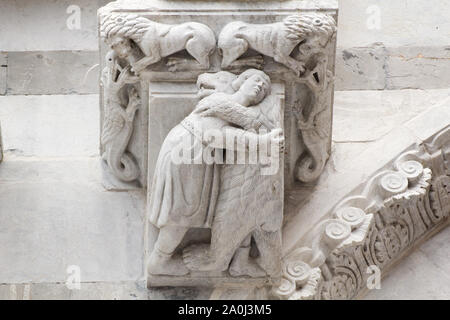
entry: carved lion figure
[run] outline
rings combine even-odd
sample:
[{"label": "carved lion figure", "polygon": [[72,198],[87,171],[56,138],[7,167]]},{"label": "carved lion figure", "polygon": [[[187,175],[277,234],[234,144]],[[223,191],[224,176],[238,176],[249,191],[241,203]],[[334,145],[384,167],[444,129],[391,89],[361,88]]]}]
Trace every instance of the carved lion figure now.
[{"label": "carved lion figure", "polygon": [[299,61],[290,56],[294,49],[309,38],[314,37],[320,37],[322,46],[325,47],[331,38],[336,29],[336,24],[334,20],[330,15],[321,13],[301,13],[289,16],[281,22],[269,24],[251,24],[238,21],[227,24],[222,30],[219,36],[218,43],[219,52],[223,57],[222,64],[222,68],[228,68],[250,48],[264,55],[274,58],[275,61],[283,64],[295,72],[298,76],[305,71],[305,66],[304,62]]},{"label": "carved lion figure", "polygon": [[[101,21],[100,34],[117,54],[121,59],[127,59],[136,75],[150,65],[158,62],[163,58],[185,49],[196,61],[186,59],[182,59],[181,63],[173,64],[171,71],[186,69],[209,69],[210,64],[209,57],[215,49],[216,45],[216,40],[213,31],[207,26],[203,24],[194,22],[189,22],[177,25],[173,25],[158,23],[134,14],[112,14],[101,17]],[[137,56],[134,49],[136,45],[145,56],[141,58]]]}]

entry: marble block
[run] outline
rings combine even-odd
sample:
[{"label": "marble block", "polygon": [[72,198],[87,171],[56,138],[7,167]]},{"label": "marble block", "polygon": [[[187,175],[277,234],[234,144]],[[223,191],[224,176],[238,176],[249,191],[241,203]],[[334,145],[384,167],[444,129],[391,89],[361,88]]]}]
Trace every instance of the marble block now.
[{"label": "marble block", "polygon": [[[148,286],[255,285],[279,284],[282,272],[281,239],[285,193],[296,184],[314,185],[322,172],[330,154],[337,20],[337,0],[238,1],[208,1],[202,2],[162,0],[113,1],[98,12],[102,71],[101,84],[101,150],[106,170],[117,179],[117,189],[142,187],[147,189],[148,247]],[[234,156],[244,162],[230,163],[228,157]],[[108,179],[110,189],[114,189],[114,179]],[[196,148],[201,148],[200,158],[196,157]]]}]

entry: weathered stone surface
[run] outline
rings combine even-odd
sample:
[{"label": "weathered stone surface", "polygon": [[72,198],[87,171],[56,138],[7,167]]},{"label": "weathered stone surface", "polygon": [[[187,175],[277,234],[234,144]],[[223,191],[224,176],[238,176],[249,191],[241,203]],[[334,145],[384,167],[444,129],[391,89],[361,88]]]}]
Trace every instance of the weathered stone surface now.
[{"label": "weathered stone surface", "polygon": [[338,90],[348,90],[385,89],[389,90],[408,89],[431,89],[448,88],[450,81],[449,71],[450,51],[448,46],[439,45],[427,47],[410,46],[400,47],[385,47],[385,44],[380,43],[368,47],[356,48],[342,48],[338,49],[336,68],[336,85]]},{"label": "weathered stone surface", "polygon": [[0,241],[4,244],[0,249],[0,283],[59,282],[65,283],[68,278],[67,268],[72,265],[80,266],[81,282],[105,282],[132,281],[143,279],[144,229],[144,201],[141,192],[105,192],[101,185],[101,170],[98,158],[74,160],[59,160],[49,161],[21,158],[20,160],[8,159],[0,166],[0,200],[2,204],[0,218]]},{"label": "weathered stone surface", "polygon": [[[314,192],[309,191],[307,200],[294,210],[288,213],[285,221],[283,245],[286,253],[293,248],[300,239],[299,235],[306,233],[310,226],[317,225],[319,217],[325,212],[329,212],[334,207],[337,202],[359,185],[369,177],[369,172],[373,172],[386,165],[403,150],[418,141],[416,137],[407,129],[403,127],[397,127],[382,138],[370,145],[370,148],[365,148],[361,153],[355,154],[352,158],[352,166],[340,171],[335,171],[331,163],[327,166],[323,175],[319,180]],[[327,198],[327,202],[322,200]]]},{"label": "weathered stone surface", "polygon": [[0,52],[0,95],[5,95],[7,90],[7,54],[3,52]]},{"label": "weathered stone surface", "polygon": [[450,95],[441,103],[430,108],[426,114],[421,114],[407,122],[404,126],[407,128],[417,137],[422,141],[427,141],[436,133],[432,130],[442,130],[446,128],[450,123]]},{"label": "weathered stone surface", "polygon": [[450,27],[448,23],[448,13],[450,9],[450,3],[446,1],[437,2],[432,6],[421,0],[398,0],[394,1],[386,0],[347,0],[340,1],[339,20],[340,29],[338,39],[338,47],[344,48],[361,47],[366,47],[376,42],[383,42],[386,47],[421,46],[433,46],[447,44]]},{"label": "weathered stone surface", "polygon": [[[40,0],[27,1],[21,0],[9,0],[0,2],[0,21],[2,21],[2,27],[0,31],[0,51],[22,51],[75,50],[97,50],[96,13],[97,9],[112,0],[60,0],[56,1]],[[78,28],[76,13],[80,12],[79,19],[80,23]],[[14,32],[14,30],[19,30],[17,26],[20,26],[20,32]]]},{"label": "weathered stone surface", "polygon": [[3,300],[148,300],[148,292],[142,282],[116,282],[112,283],[102,282],[97,283],[81,283],[79,289],[70,289],[63,283],[34,283],[8,284],[0,285],[0,299]]},{"label": "weathered stone surface", "polygon": [[67,95],[63,96],[0,96],[0,121],[2,122],[4,149],[7,154],[26,156],[57,157],[74,156],[93,156],[98,155],[99,131],[98,117],[99,119],[98,95]]},{"label": "weathered stone surface", "polygon": [[339,48],[336,57],[336,90],[383,90],[386,86],[385,66],[386,62],[386,49],[381,45],[375,45],[371,47],[357,48]]},{"label": "weathered stone surface", "polygon": [[386,81],[386,87],[392,90],[410,88],[430,89],[433,88],[448,88],[450,83],[450,47],[443,47],[439,45],[430,47],[409,47],[387,48]]},{"label": "weathered stone surface", "polygon": [[4,152],[3,149],[3,141],[1,127],[1,122],[0,125],[0,162],[4,161],[3,160],[4,155],[3,152]]},{"label": "weathered stone surface", "polygon": [[74,51],[64,51],[32,52],[8,52],[7,85],[7,94],[13,95],[28,94],[26,95],[39,94],[77,94],[98,93],[98,69],[95,62],[98,56],[98,52]]},{"label": "weathered stone surface", "polygon": [[[450,90],[446,89],[438,89],[434,90],[413,90],[391,91],[388,90],[379,92],[375,91],[344,91],[336,92],[335,97],[335,111],[333,122],[334,129],[333,140],[335,143],[364,142],[372,142],[378,140],[400,124],[404,123],[419,115],[425,111],[436,106],[445,105],[450,99]],[[449,119],[446,115],[446,111],[442,109],[443,113],[440,120],[445,123]],[[434,125],[428,125],[430,132],[435,133],[438,127]],[[425,124],[428,122],[421,120],[421,123]],[[423,116],[428,117],[428,113]]]},{"label": "weathered stone surface", "polygon": [[191,288],[176,287],[168,288],[147,289],[145,281],[124,281],[120,282],[106,282],[80,283],[80,289],[69,289],[64,283],[36,283],[4,284],[0,285],[0,300],[194,300],[199,299],[203,300],[208,299],[211,293],[211,289],[203,288]]}]

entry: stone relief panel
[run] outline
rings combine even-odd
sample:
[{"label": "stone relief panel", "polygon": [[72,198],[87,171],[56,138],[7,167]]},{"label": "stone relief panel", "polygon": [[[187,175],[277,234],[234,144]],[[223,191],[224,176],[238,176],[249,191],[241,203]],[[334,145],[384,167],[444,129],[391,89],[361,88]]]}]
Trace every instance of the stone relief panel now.
[{"label": "stone relief panel", "polygon": [[[154,169],[157,174],[150,175],[149,205],[150,223],[160,231],[153,245],[148,263],[149,285],[186,284],[198,284],[206,278],[214,284],[230,281],[245,284],[245,279],[251,278],[263,282],[279,277],[281,264],[281,226],[283,215],[283,177],[282,154],[283,150],[282,101],[272,89],[271,79],[263,72],[255,69],[250,69],[237,76],[228,72],[209,73],[201,75],[197,82],[198,94],[193,110],[164,137]],[[176,157],[187,150],[190,158],[177,164],[174,160],[174,149]],[[163,103],[177,102],[180,95],[171,93],[172,98],[166,96]],[[271,153],[268,162],[262,163],[264,147]],[[202,159],[195,155],[196,143]],[[204,155],[211,155],[210,163]],[[205,229],[210,231],[202,239]],[[244,151],[243,162],[238,162]]]},{"label": "stone relief panel", "polygon": [[[171,15],[171,4],[159,13],[158,9],[134,11],[130,8],[100,11],[99,18],[102,46],[108,50],[104,59],[103,88],[102,153],[109,170],[118,181],[147,187],[147,209],[149,218],[148,275],[149,286],[172,285],[195,285],[237,283],[275,284],[281,278],[281,227],[283,220],[285,189],[293,186],[295,180],[312,184],[322,172],[330,153],[336,23],[336,10],[330,10],[330,14],[311,10],[287,14],[281,10],[267,16],[259,15],[257,20],[252,10],[242,11],[236,9],[217,11],[212,20],[210,11],[189,13],[174,9],[178,16]],[[338,240],[333,240],[334,230],[331,237],[318,239],[314,247],[325,252],[313,256],[316,277],[321,262]],[[206,149],[212,163],[183,158],[187,154],[194,156],[198,149]],[[186,146],[188,138],[193,143],[183,155],[181,164],[174,161],[174,151]],[[326,230],[347,225],[337,218],[320,226]],[[250,162],[228,164],[224,159],[232,155],[237,159],[243,154]],[[234,142],[229,146],[225,142],[231,132]],[[256,149],[257,161],[251,161]],[[195,96],[192,89],[196,82]]]},{"label": "stone relief panel", "polygon": [[[309,183],[315,181],[321,173],[329,156],[331,140],[331,118],[333,98],[334,74],[334,59],[336,24],[334,18],[329,14],[314,12],[307,12],[284,17],[280,22],[265,24],[253,24],[240,21],[231,22],[222,26],[215,26],[214,31],[204,23],[187,22],[176,25],[157,22],[142,16],[130,13],[111,13],[100,15],[100,34],[108,46],[131,72],[145,81],[153,78],[150,67],[163,61],[167,70],[174,75],[180,70],[196,78],[196,70],[218,69],[210,62],[218,57],[220,67],[239,74],[249,68],[268,69],[268,74],[276,80],[282,79],[286,84],[286,122],[288,126],[287,154],[286,163],[289,176],[285,184],[290,185],[296,180]],[[174,81],[177,76],[166,75]],[[269,62],[266,58],[272,59],[275,63]],[[185,52],[185,55],[173,55]],[[217,51],[215,32],[217,35]]]}]

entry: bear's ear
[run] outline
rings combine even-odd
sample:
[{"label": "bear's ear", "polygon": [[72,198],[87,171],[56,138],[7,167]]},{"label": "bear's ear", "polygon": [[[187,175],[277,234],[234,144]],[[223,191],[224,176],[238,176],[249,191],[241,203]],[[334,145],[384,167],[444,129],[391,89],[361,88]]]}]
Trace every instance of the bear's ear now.
[{"label": "bear's ear", "polygon": [[233,81],[231,87],[232,85],[233,90],[238,91],[242,82],[241,81],[239,78]]},{"label": "bear's ear", "polygon": [[232,82],[232,88],[236,91],[238,91],[242,85],[249,77],[248,75],[242,75],[237,78],[237,79]]}]

